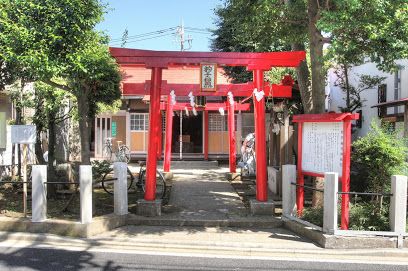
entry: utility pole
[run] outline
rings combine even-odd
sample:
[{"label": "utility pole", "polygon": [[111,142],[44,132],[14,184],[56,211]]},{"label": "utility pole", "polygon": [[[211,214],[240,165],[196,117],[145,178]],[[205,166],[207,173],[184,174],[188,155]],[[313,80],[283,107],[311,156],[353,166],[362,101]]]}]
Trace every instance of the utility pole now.
[{"label": "utility pole", "polygon": [[[186,40],[185,41],[184,32],[184,24],[182,19],[181,24],[181,26],[179,26],[176,32],[177,38],[178,36],[178,40],[180,43],[180,51],[183,51],[190,50],[192,46],[192,39],[190,35],[188,35]],[[185,48],[184,43],[187,42],[188,44],[188,48]]]}]

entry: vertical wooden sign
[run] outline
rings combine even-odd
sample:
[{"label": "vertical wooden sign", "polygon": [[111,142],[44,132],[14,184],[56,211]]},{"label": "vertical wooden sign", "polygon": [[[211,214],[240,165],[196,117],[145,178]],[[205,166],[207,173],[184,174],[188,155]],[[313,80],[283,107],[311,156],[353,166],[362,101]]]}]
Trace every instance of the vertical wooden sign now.
[{"label": "vertical wooden sign", "polygon": [[200,65],[200,87],[201,91],[216,91],[217,75],[217,64],[203,63],[201,64]]}]

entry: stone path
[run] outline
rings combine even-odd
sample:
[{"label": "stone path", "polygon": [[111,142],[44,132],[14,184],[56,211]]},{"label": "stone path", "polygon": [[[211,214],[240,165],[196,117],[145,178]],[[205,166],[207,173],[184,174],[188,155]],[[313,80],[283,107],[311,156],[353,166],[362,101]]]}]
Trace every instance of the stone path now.
[{"label": "stone path", "polygon": [[228,168],[219,168],[217,169],[179,169],[174,171],[174,177],[172,183],[171,193],[168,206],[163,209],[164,214],[177,214],[180,218],[187,219],[228,219],[232,217],[247,215],[247,211],[241,199],[227,180],[225,175],[228,171]]}]

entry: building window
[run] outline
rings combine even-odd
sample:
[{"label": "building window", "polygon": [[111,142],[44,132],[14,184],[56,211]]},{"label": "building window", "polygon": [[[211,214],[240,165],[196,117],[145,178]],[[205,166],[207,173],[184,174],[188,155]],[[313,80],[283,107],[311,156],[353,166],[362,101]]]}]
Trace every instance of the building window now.
[{"label": "building window", "polygon": [[226,131],[225,122],[225,116],[223,116],[219,114],[209,114],[209,131]]},{"label": "building window", "polygon": [[148,129],[149,115],[144,113],[136,113],[130,115],[130,127],[131,131],[148,131]]},{"label": "building window", "polygon": [[[225,116],[215,113],[217,114],[209,114],[209,131],[228,131],[228,117],[227,115],[223,115]],[[234,116],[235,131],[237,131],[237,119],[238,115],[236,113]]]}]

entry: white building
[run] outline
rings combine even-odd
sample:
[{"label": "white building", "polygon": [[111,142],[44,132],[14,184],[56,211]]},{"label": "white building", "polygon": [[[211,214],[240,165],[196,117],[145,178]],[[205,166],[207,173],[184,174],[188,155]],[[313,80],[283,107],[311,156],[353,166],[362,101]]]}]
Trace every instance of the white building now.
[{"label": "white building", "polygon": [[[379,120],[379,115],[383,119],[395,124],[396,129],[403,129],[404,106],[390,107],[382,111],[378,108],[372,106],[380,103],[393,101],[408,98],[408,60],[401,60],[396,62],[399,66],[399,70],[394,73],[386,73],[378,70],[375,63],[368,62],[361,65],[352,67],[348,72],[350,85],[357,86],[360,75],[369,75],[373,76],[377,75],[386,78],[382,84],[372,89],[368,89],[361,93],[361,97],[364,101],[361,109],[361,128],[356,128],[355,136],[360,137],[366,135],[369,130],[372,120]],[[335,85],[337,77],[333,70],[330,70],[328,76],[328,86],[330,94],[328,111],[340,112],[339,107],[345,107],[346,103],[345,99],[346,95],[339,86]]]}]

